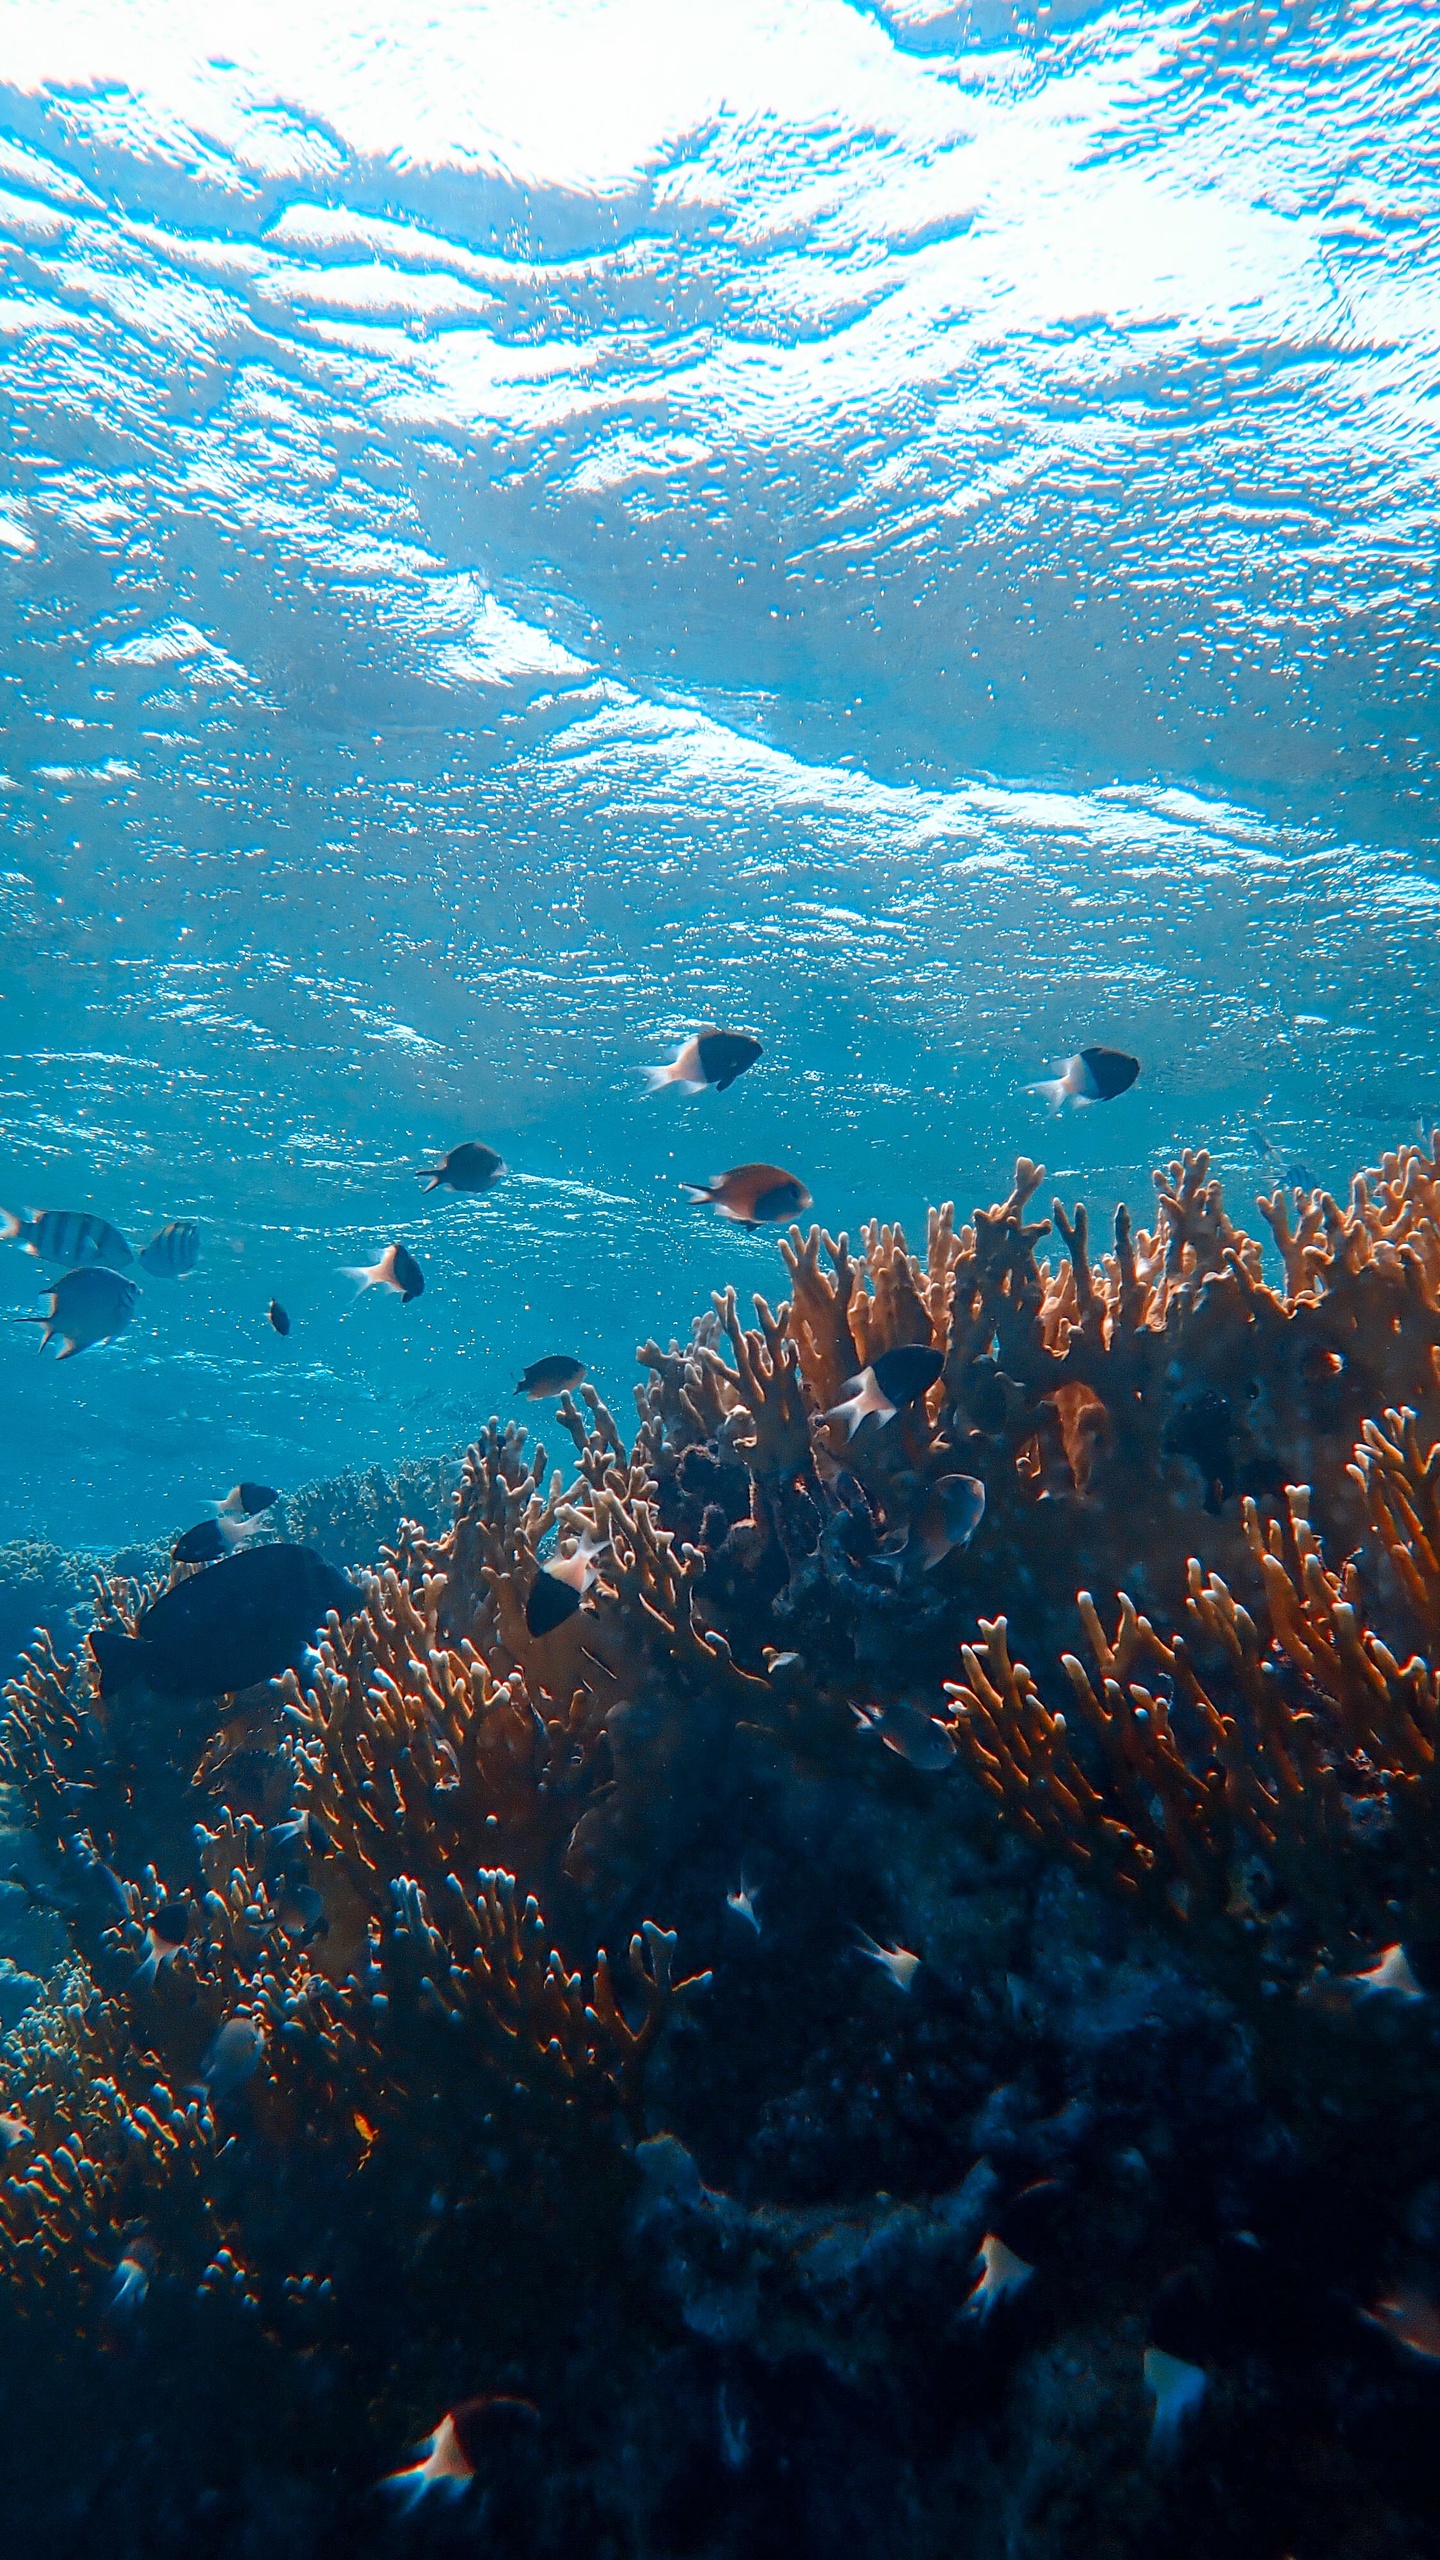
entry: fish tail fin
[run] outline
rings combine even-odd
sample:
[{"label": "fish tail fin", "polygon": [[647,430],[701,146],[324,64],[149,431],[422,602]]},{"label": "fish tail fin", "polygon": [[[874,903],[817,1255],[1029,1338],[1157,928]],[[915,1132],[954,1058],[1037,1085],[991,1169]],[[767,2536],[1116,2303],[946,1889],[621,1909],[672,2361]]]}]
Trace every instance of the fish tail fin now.
[{"label": "fish tail fin", "polygon": [[21,1233],[26,1222],[23,1213],[0,1208],[0,1220],[3,1220],[3,1235],[0,1235],[0,1241],[12,1241]]},{"label": "fish tail fin", "polygon": [[424,1184],[427,1193],[441,1187],[441,1175],[436,1171],[429,1168],[418,1169],[418,1177]]},{"label": "fish tail fin", "polygon": [[683,1180],[680,1186],[690,1201],[697,1203],[709,1203],[716,1197],[709,1185],[697,1185]]},{"label": "fish tail fin", "polygon": [[142,1642],[111,1627],[91,1631],[89,1642],[99,1672],[102,1695],[109,1695],[133,1683],[144,1675],[149,1651]]},{"label": "fish tail fin", "polygon": [[679,1076],[676,1065],[671,1063],[662,1065],[646,1064],[639,1069],[647,1094],[652,1094],[676,1082],[686,1081]]},{"label": "fish tail fin", "polygon": [[1042,1080],[1026,1087],[1026,1091],[1044,1097],[1051,1112],[1059,1112],[1066,1098],[1067,1090],[1065,1079],[1061,1078]]},{"label": "fish tail fin", "polygon": [[380,1274],[380,1266],[371,1267],[363,1266],[347,1266],[342,1268],[342,1276],[355,1284],[357,1296],[373,1285],[378,1285]]}]

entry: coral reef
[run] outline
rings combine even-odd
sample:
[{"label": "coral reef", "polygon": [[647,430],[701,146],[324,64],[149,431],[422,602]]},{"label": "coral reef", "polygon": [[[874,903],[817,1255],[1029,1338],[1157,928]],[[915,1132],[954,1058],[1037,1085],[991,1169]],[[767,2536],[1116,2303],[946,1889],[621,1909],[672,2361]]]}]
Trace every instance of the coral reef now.
[{"label": "coral reef", "polygon": [[285,1535],[315,1548],[340,1568],[375,1560],[383,1547],[393,1544],[404,1521],[416,1522],[435,1534],[441,1529],[459,1471],[458,1457],[404,1460],[391,1476],[378,1466],[347,1471],[336,1477],[309,1479],[287,1496],[282,1513]]},{"label": "coral reef", "polygon": [[[497,1417],[466,1455],[443,1526],[436,1474],[302,1489],[286,1519],[364,1577],[366,1606],[281,1683],[217,1701],[100,1700],[86,1645],[41,1635],[8,1690],[0,1769],[28,1825],[22,1892],[64,1926],[65,1960],[14,1996],[0,2050],[0,2315],[59,2408],[104,2388],[154,2500],[118,2550],[251,2549],[269,2500],[298,2553],[403,2549],[408,2526],[371,2489],[452,2408],[535,2406],[544,2459],[477,2454],[436,2547],[669,2554],[1151,2551],[1410,2555],[1435,2522],[1428,2459],[1440,2362],[1440,2035],[1440,1145],[1393,1154],[1351,1191],[1263,1201],[1271,1257],[1229,1217],[1202,1153],[1158,1174],[1155,1227],[1097,1250],[1084,1209],[1034,1217],[1038,1165],[966,1225],[934,1211],[922,1256],[894,1226],[782,1243],[789,1301],[717,1299],[685,1345],[645,1343],[633,1441],[589,1387],[557,1407],[565,1467]],[[850,1382],[913,1353],[910,1401],[858,1414]],[[115,1572],[95,1579],[94,1620],[132,1625],[148,1591]],[[141,2419],[161,2346],[175,2360],[164,2427]],[[1191,2376],[1169,2425],[1154,2426],[1164,2373]],[[73,2544],[106,2473],[86,2455]]]},{"label": "coral reef", "polygon": [[[378,1466],[305,1481],[288,1496],[275,1518],[257,1533],[263,1537],[283,1534],[312,1546],[340,1567],[373,1561],[408,1520],[438,1535],[461,1470],[459,1456],[403,1461],[391,1476]],[[63,1650],[80,1642],[89,1624],[91,1583],[96,1571],[143,1581],[168,1570],[169,1537],[105,1556],[93,1551],[66,1551],[40,1539],[20,1538],[0,1545],[0,1676],[9,1677],[25,1647],[43,1631]]]}]

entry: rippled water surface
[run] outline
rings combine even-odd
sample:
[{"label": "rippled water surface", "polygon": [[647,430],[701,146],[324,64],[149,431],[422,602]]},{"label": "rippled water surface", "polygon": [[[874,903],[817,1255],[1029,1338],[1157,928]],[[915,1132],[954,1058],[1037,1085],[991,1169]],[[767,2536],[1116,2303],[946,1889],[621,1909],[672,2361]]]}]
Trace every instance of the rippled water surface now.
[{"label": "rippled water surface", "polygon": [[[1261,1172],[1255,1132],[1332,1183],[1440,1110],[1434,1054],[1437,336],[1434,20],[1416,6],[844,6],[842,0],[543,0],[373,5],[0,4],[0,671],[4,680],[0,1199],[103,1210],[139,1244],[168,1216],[202,1220],[199,1271],[150,1286],[123,1341],[57,1368],[25,1325],[38,1271],[3,1250],[4,1533],[115,1543],[175,1528],[243,1471],[277,1481],[447,1446],[499,1405],[529,1358],[577,1350],[624,1410],[637,1338],[680,1329],[726,1277],[776,1290],[775,1250],[683,1205],[679,1179],[762,1157],[802,1173],[829,1228],[989,1197],[1016,1149],[1039,1153],[1096,1207],[1144,1198],[1157,1154],[1208,1142],[1243,1199]],[[758,1028],[766,1060],[728,1096],[641,1098],[638,1069],[706,1017]],[[1088,1039],[1141,1054],[1135,1094],[1053,1129],[1025,1084]],[[421,1202],[414,1167],[477,1135],[514,1169],[486,1200]],[[340,1273],[402,1234],[429,1275],[422,1302],[351,1298]],[[265,1322],[272,1291],[295,1317],[284,1343]]]}]

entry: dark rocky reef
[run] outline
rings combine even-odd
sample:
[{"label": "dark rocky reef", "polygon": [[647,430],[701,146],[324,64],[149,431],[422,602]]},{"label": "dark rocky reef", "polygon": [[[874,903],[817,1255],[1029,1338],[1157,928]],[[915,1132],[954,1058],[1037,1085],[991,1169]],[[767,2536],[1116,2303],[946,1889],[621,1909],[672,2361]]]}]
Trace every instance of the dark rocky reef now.
[{"label": "dark rocky reef", "polygon": [[[133,2555],[491,2551],[638,2560],[1258,2554],[1265,2560],[1410,2560],[1436,2538],[1433,2432],[1440,2415],[1440,1146],[1390,1156],[1341,1206],[1323,1194],[1262,1203],[1286,1276],[1275,1289],[1198,1157],[1159,1176],[1157,1228],[1094,1253],[1083,1213],[1055,1209],[1064,1258],[1042,1261],[1036,1166],[966,1228],[935,1212],[922,1260],[895,1229],[789,1238],[790,1304],[717,1302],[685,1347],[647,1344],[632,1443],[591,1391],[560,1405],[568,1472],[496,1421],[470,1450],[449,1517],[390,1524],[361,1616],[328,1629],[313,1678],[167,1713],[101,1702],[87,1649],[37,1644],[9,1692],[0,1768],[30,1826],[26,1892],[64,1932],[66,1957],[0,2043],[0,2369],[10,2376],[8,2499],[35,2548]],[[851,1434],[838,1408],[853,1377],[906,1345],[931,1352],[932,1386]],[[347,1564],[374,1491],[290,1516]],[[473,2477],[375,2489],[455,2409],[431,2462]],[[578,1605],[536,1637],[536,1577],[561,1562]],[[113,1575],[97,1587],[100,1618],[130,1624],[146,1592]]]}]

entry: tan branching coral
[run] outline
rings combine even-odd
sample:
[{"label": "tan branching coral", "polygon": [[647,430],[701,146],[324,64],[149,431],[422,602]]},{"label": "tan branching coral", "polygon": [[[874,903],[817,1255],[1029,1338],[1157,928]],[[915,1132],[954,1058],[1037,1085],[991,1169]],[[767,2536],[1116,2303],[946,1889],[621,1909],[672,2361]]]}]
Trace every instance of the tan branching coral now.
[{"label": "tan branching coral", "polygon": [[[540,2126],[646,2121],[648,2070],[681,1993],[675,1937],[644,1915],[656,1863],[676,1883],[727,1801],[755,1803],[755,1749],[878,1785],[854,1715],[903,1704],[924,1741],[958,1657],[947,1736],[1005,1820],[1174,1934],[1236,1998],[1255,2004],[1372,1956],[1389,1933],[1440,1942],[1440,1450],[1440,1145],[1389,1155],[1342,1209],[1326,1194],[1263,1204],[1281,1275],[1227,1213],[1207,1155],[1189,1153],[1157,1175],[1153,1233],[1118,1209],[1108,1250],[1083,1205],[1032,1215],[1044,1168],[1022,1158],[1007,1198],[958,1225],[950,1203],[931,1213],[922,1257],[892,1223],[783,1241],[790,1302],[718,1296],[684,1347],[646,1344],[633,1445],[592,1388],[559,1403],[570,1475],[497,1418],[469,1451],[443,1534],[404,1522],[365,1583],[365,1607],[322,1631],[316,1666],[216,1709],[196,1749],[98,1698],[90,1655],[36,1647],[9,1693],[0,1775],[21,1793],[55,1902],[83,1960],[11,2046],[4,2086],[25,2120],[0,2197],[0,2260],[20,2281],[64,2262],[98,2306],[135,2231],[190,2281],[278,2320],[319,2300],[322,2277],[267,2241],[266,2178],[330,2192],[357,2162],[444,2160],[431,2185],[464,2182],[493,2109],[521,2098]],[[931,1346],[941,1374],[910,1406],[849,1431],[833,1410],[858,1372],[900,1346]],[[559,1561],[583,1589],[558,1625],[531,1632],[537,1578]],[[130,1627],[149,1594],[115,1582],[97,1591],[98,1618]],[[229,2186],[239,2125],[252,2189]],[[1071,1649],[1077,1590],[1089,1661]]]},{"label": "tan branching coral", "polygon": [[[1353,1562],[1331,1572],[1310,1522],[1308,1489],[1289,1488],[1284,1525],[1245,1502],[1242,1517],[1264,1597],[1253,1611],[1238,1602],[1222,1578],[1190,1560],[1186,1612],[1192,1633],[1167,1639],[1122,1595],[1117,1633],[1108,1639],[1088,1593],[1077,1601],[1098,1677],[1070,1653],[1063,1657],[1081,1742],[1009,1652],[1005,1621],[981,1622],[981,1645],[964,1647],[964,1681],[948,1684],[955,1739],[987,1793],[1032,1838],[1058,1845],[1081,1869],[1204,1942],[1232,1988],[1247,1969],[1284,1963],[1305,1976],[1318,1959],[1341,1971],[1395,1930],[1397,1887],[1406,1927],[1427,1942],[1435,1937],[1440,1679],[1420,1654],[1402,1662],[1367,1621],[1362,1579]],[[1440,1446],[1425,1450],[1409,1412],[1368,1426],[1356,1470],[1377,1542],[1432,1647],[1440,1652],[1440,1578],[1435,1541]],[[1367,1804],[1387,1817],[1388,1854],[1369,1862],[1358,1852]],[[1263,1928],[1245,1876],[1247,1858],[1258,1858],[1270,1883]]]}]

